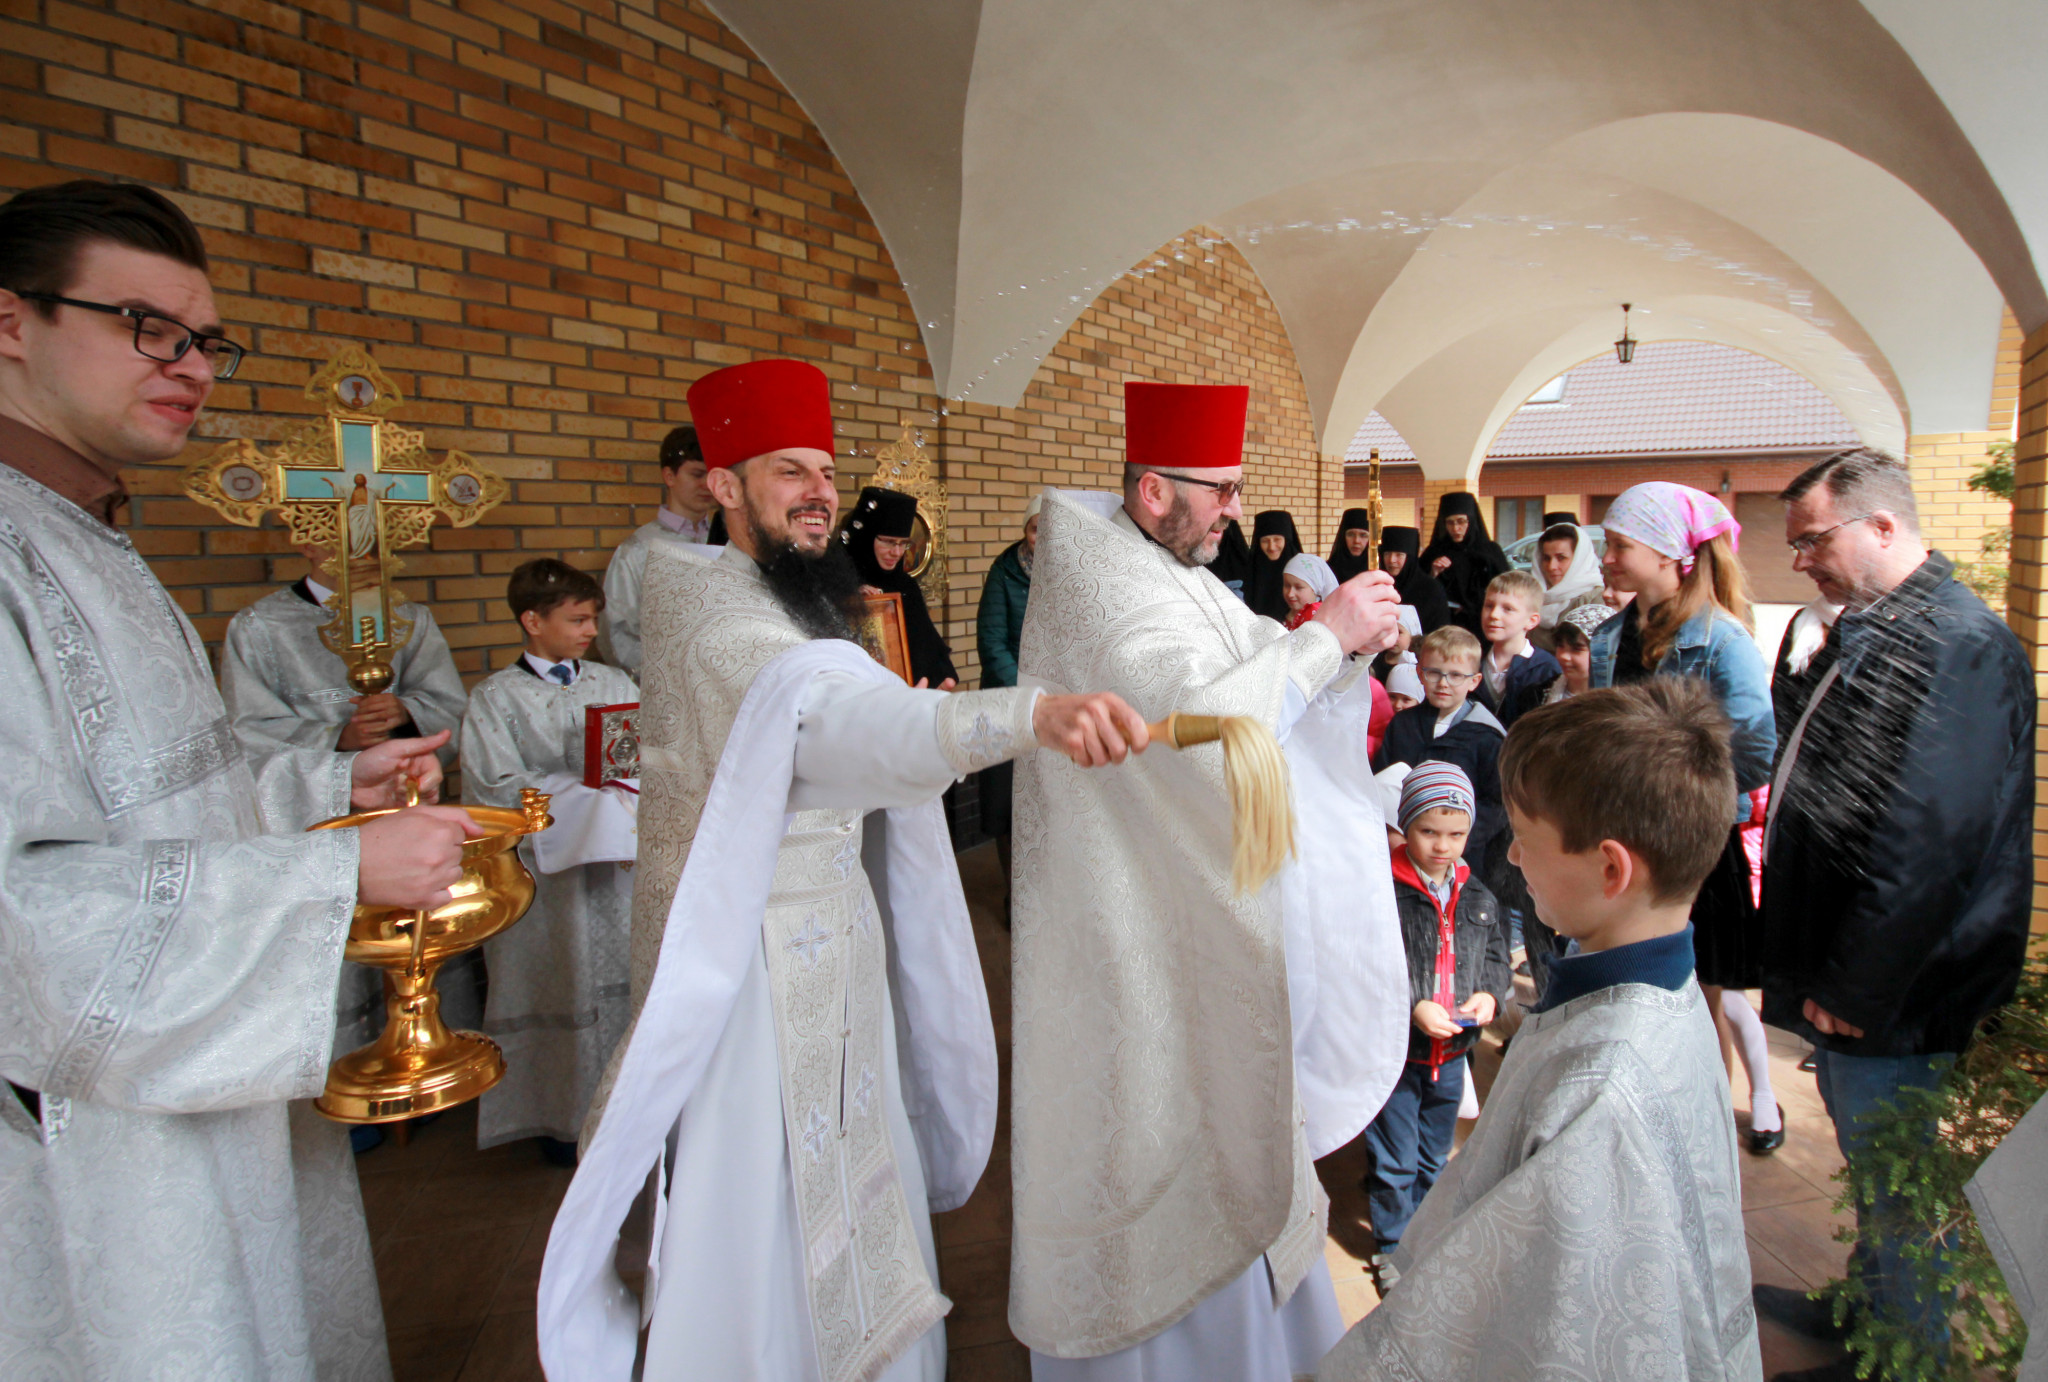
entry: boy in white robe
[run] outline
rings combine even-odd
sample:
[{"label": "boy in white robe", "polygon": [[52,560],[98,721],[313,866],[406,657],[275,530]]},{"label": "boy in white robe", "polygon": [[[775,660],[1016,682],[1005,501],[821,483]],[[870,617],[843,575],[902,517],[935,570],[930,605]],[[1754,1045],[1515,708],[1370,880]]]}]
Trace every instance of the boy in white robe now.
[{"label": "boy in white robe", "polygon": [[642,589],[650,553],[658,549],[696,551],[705,546],[723,546],[727,542],[725,525],[708,486],[708,468],[694,426],[676,426],[663,440],[659,458],[664,497],[654,519],[638,528],[615,551],[603,579],[605,600],[598,649],[608,662],[637,678],[644,655]]},{"label": "boy in white robe", "polygon": [[583,786],[586,707],[636,703],[640,692],[630,676],[584,657],[594,639],[605,596],[593,577],[553,558],[520,565],[509,577],[507,599],[525,635],[522,655],[477,686],[461,735],[465,798],[486,806],[517,807],[522,787],[549,791],[557,831],[566,833],[592,812],[607,824],[570,860],[557,860],[541,839],[524,839],[519,846],[536,881],[536,895],[524,919],[483,946],[489,980],[483,1028],[504,1050],[507,1075],[479,1103],[479,1147],[536,1136],[548,1161],[573,1167],[576,1140],[604,1066],[628,1021],[628,944],[635,845],[632,786]]},{"label": "boy in white robe", "polygon": [[1320,1382],[1373,1378],[1486,1379],[1526,1377],[1752,1379],[1762,1376],[1727,1080],[1705,999],[1692,974],[1691,900],[1720,853],[1734,790],[1726,719],[1701,681],[1669,677],[1580,695],[1521,718],[1500,763],[1515,836],[1512,848],[1539,917],[1580,949],[1556,960],[1542,1001],[1520,1029],[1474,1132],[1423,1203],[1396,1254],[1399,1284],[1322,1362]]}]

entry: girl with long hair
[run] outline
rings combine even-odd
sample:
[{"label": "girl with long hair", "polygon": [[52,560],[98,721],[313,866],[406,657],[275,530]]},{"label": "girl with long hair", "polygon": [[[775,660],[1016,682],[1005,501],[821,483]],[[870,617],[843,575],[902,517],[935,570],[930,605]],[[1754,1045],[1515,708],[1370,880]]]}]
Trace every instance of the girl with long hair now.
[{"label": "girl with long hair", "polygon": [[1751,599],[1737,553],[1741,527],[1718,498],[1668,481],[1635,485],[1616,499],[1604,519],[1607,547],[1601,564],[1609,587],[1635,596],[1619,618],[1610,618],[1591,635],[1591,684],[1597,688],[1661,676],[1693,676],[1707,682],[1733,725],[1732,748],[1738,795],[1730,804],[1729,832],[1720,863],[1701,889],[1692,909],[1696,970],[1726,1054],[1734,1043],[1752,1077],[1751,1151],[1762,1155],[1783,1144],[1782,1118],[1751,1042],[1735,1043],[1722,1006],[1722,990],[1755,988],[1761,981],[1761,916],[1751,892],[1749,863],[1740,828],[1751,818],[1754,792],[1767,785],[1777,742],[1767,667],[1752,635]]}]

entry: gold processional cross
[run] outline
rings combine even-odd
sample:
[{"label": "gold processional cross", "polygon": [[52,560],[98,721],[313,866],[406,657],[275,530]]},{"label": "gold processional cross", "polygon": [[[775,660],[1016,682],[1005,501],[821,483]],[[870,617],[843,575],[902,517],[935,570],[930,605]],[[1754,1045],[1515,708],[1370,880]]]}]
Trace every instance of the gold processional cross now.
[{"label": "gold processional cross", "polygon": [[1384,502],[1381,487],[1381,462],[1379,448],[1373,447],[1369,452],[1367,509],[1369,537],[1366,554],[1366,571],[1379,570],[1383,531]]},{"label": "gold processional cross", "polygon": [[[307,384],[305,393],[327,416],[294,428],[270,457],[245,438],[204,455],[184,472],[187,495],[243,526],[260,526],[267,512],[280,513],[295,545],[319,546],[334,554],[321,572],[336,593],[325,604],[336,616],[321,629],[322,640],[348,667],[348,684],[363,696],[382,692],[393,682],[392,656],[411,636],[413,624],[394,613],[404,597],[392,584],[403,567],[397,549],[422,545],[437,514],[458,527],[469,526],[510,495],[507,482],[457,450],[434,462],[420,432],[386,420],[404,398],[365,349],[351,344],[335,355]],[[376,580],[357,583],[358,562],[373,568]]]}]

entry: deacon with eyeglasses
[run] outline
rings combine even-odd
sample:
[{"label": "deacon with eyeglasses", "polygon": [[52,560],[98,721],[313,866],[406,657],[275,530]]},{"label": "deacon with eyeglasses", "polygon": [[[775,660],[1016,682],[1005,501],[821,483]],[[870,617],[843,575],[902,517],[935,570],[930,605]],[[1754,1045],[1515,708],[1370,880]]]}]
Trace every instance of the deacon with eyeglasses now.
[{"label": "deacon with eyeglasses", "polygon": [[440,736],[382,743],[360,754],[292,748],[252,761],[236,741],[197,634],[115,520],[127,498],[121,471],[178,456],[216,381],[234,373],[243,351],[220,327],[199,234],[177,207],[150,189],[82,181],[24,191],[0,208],[0,697],[0,759],[10,776],[0,809],[0,1176],[0,1352],[10,1376],[389,1379],[383,1322],[348,1137],[304,1103],[323,1088],[347,930],[355,903],[426,909],[448,901],[471,822],[459,809],[423,805],[353,829],[304,834],[308,824],[356,809],[396,806],[404,777],[438,795]]}]

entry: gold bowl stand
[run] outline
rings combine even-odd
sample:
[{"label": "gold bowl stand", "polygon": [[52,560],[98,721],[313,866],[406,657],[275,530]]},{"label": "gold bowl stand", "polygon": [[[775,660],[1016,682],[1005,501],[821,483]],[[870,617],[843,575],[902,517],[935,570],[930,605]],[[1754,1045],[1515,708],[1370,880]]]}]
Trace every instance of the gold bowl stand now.
[{"label": "gold bowl stand", "polygon": [[[520,810],[466,805],[462,807],[486,833],[463,844],[463,876],[453,885],[451,901],[429,911],[357,905],[345,949],[346,959],[384,971],[387,1023],[377,1040],[333,1061],[317,1109],[331,1119],[352,1124],[393,1122],[422,1116],[478,1097],[502,1079],[505,1061],[497,1044],[483,1033],[450,1030],[440,1017],[436,977],[445,961],[475,947],[521,919],[533,899],[536,884],[514,847],[520,837],[549,827],[548,796],[526,788]],[[350,828],[394,812],[388,809],[355,813],[315,824],[311,830]]]}]

